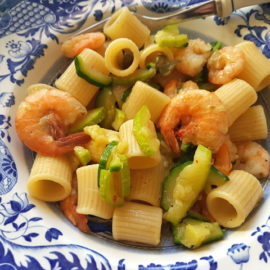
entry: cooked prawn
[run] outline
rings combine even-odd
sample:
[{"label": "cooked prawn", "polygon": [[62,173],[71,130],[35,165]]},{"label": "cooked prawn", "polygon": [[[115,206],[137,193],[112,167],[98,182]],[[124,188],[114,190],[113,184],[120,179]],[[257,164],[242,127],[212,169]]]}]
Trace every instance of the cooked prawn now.
[{"label": "cooked prawn", "polygon": [[[170,147],[175,154],[179,154],[180,150],[177,137],[181,139],[183,143],[191,143],[195,145],[201,144],[210,148],[215,153],[224,142],[228,128],[228,123],[226,110],[221,102],[214,93],[209,92],[205,90],[193,90],[191,91],[183,91],[173,98],[164,110],[159,120],[159,126],[165,141]],[[178,128],[179,124],[181,124],[180,130]]]},{"label": "cooked prawn", "polygon": [[72,190],[70,195],[62,201],[60,201],[60,208],[61,210],[64,214],[70,221],[73,225],[78,227],[81,231],[86,233],[90,232],[88,225],[88,220],[86,215],[80,214],[76,212],[77,202],[77,180],[75,176],[74,175],[72,182]]},{"label": "cooked prawn", "polygon": [[176,80],[170,80],[164,87],[164,92],[163,90],[164,94],[165,94],[171,98],[172,98],[177,95],[177,91],[178,93],[177,89],[178,81]]},{"label": "cooked prawn", "polygon": [[214,84],[223,84],[227,83],[240,74],[244,67],[245,60],[243,52],[238,47],[228,46],[214,52],[208,60],[207,65],[209,71],[208,76],[209,81]]},{"label": "cooked prawn", "polygon": [[16,113],[16,117],[15,121],[17,133],[22,142],[29,148],[34,151],[44,155],[55,156],[64,154],[73,150],[74,146],[78,145],[82,145],[88,142],[90,138],[90,136],[83,132],[66,136],[65,137],[66,129],[78,119],[86,114],[86,108],[78,101],[73,97],[69,93],[55,89],[43,89],[26,97],[26,98],[19,106]]},{"label": "cooked prawn", "polygon": [[105,36],[103,33],[99,32],[91,32],[93,33],[88,33],[79,35],[74,37],[69,40],[65,41],[62,46],[61,49],[63,55],[69,58],[73,58],[86,48],[93,49],[93,50],[101,48],[105,42]]},{"label": "cooked prawn", "polygon": [[177,70],[182,73],[188,75],[192,77],[196,75],[200,72],[202,71],[203,67],[206,63],[211,53],[211,44],[207,43],[200,39],[196,39],[194,40],[190,40],[188,46],[185,48],[177,50],[175,54],[175,58],[180,62],[176,65]]},{"label": "cooked prawn", "polygon": [[161,85],[164,89],[168,83],[173,80],[179,81],[178,82],[178,84],[182,84],[181,83],[184,79],[184,75],[180,73],[180,72],[176,70],[176,68],[168,75],[162,75],[158,73],[152,80],[154,82]]},{"label": "cooked prawn", "polygon": [[228,175],[232,169],[232,164],[237,158],[237,149],[234,143],[232,143],[228,135],[226,138],[224,142],[214,156],[214,166],[219,170],[226,175]]},{"label": "cooked prawn", "polygon": [[244,141],[246,142],[242,142],[236,143],[237,148],[239,157],[234,168],[237,169],[244,170],[254,175],[255,177],[260,178],[264,178],[268,176],[269,172],[269,161],[270,159],[269,154],[266,149],[265,149],[259,144],[255,142],[251,141]]},{"label": "cooked prawn", "polygon": [[199,89],[199,85],[198,87],[197,83],[196,83],[191,80],[187,80],[189,81],[185,81],[182,85],[181,91],[182,90],[192,90]]}]

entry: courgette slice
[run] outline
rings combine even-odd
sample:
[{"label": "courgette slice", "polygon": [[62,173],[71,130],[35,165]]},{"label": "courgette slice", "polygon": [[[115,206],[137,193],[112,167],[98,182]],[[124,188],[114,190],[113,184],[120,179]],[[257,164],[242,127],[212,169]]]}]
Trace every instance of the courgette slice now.
[{"label": "courgette slice", "polygon": [[169,174],[164,180],[162,186],[162,193],[161,204],[162,208],[166,211],[168,211],[169,208],[173,206],[174,199],[173,198],[173,193],[176,182],[176,180],[182,170],[188,165],[192,164],[192,161],[187,161],[187,162],[180,164],[172,169]]},{"label": "courgette slice", "polygon": [[214,52],[222,48],[223,47],[223,43],[219,41],[214,41],[216,42],[211,42],[212,50]]},{"label": "courgette slice", "polygon": [[91,70],[89,69],[81,56],[76,56],[74,60],[76,71],[77,75],[85,80],[91,84],[92,84],[99,87],[109,86],[112,82],[112,77],[109,76],[102,73],[98,71],[93,69]]},{"label": "courgette slice", "polygon": [[103,170],[108,169],[107,166],[108,162],[113,150],[118,144],[120,142],[116,141],[113,141],[107,145],[100,158],[100,160],[98,170],[98,186],[100,186],[100,171]]},{"label": "courgette slice", "polygon": [[126,118],[126,116],[124,112],[123,111],[116,108],[115,114],[115,118],[113,122],[112,123],[112,127],[116,130],[118,131],[120,128],[120,127],[124,122]]},{"label": "courgette slice", "polygon": [[124,202],[124,197],[119,194],[116,189],[115,186],[119,181],[118,177],[120,176],[117,173],[102,169],[100,172],[99,180],[100,184],[100,194],[101,196],[106,202],[115,206],[119,206],[123,204]]},{"label": "courgette slice", "polygon": [[193,163],[187,166],[182,170],[177,178],[173,193],[173,204],[168,210],[165,214],[165,219],[175,225],[177,224],[186,216],[187,212],[195,202],[199,194],[203,190],[207,180],[211,165],[212,157],[212,152],[207,148],[199,144],[195,153]]},{"label": "courgette slice", "polygon": [[224,233],[217,222],[208,222],[202,221],[195,219],[189,218],[185,218],[180,224],[173,226],[173,239],[176,244],[181,244],[188,248],[198,248],[203,244],[219,240],[224,237]]},{"label": "courgette slice", "polygon": [[166,26],[156,33],[155,37],[155,41],[159,46],[164,47],[183,47],[187,45],[188,43],[188,36],[185,34],[181,34],[179,33],[179,29],[177,24],[172,24],[174,25],[168,25]]},{"label": "courgette slice", "polygon": [[129,194],[130,190],[130,172],[126,155],[118,153],[118,147],[117,149],[118,142],[113,142],[108,144],[103,153],[100,161],[98,173],[98,184],[101,196],[106,202],[115,206],[121,206],[124,202],[124,198]]},{"label": "courgette slice", "polygon": [[211,166],[209,174],[204,191],[208,194],[212,189],[220,186],[224,184],[228,181],[230,180],[229,177],[224,174],[216,168],[213,166]]},{"label": "courgette slice", "polygon": [[105,111],[105,115],[103,119],[100,123],[100,126],[110,129],[115,118],[116,108],[116,100],[112,92],[111,88],[107,87],[103,87],[99,92],[96,99],[96,106],[99,107],[104,107]]},{"label": "courgette slice", "polygon": [[160,143],[156,135],[150,127],[150,121],[151,115],[149,110],[147,106],[143,105],[141,108],[136,114],[133,121],[133,133],[140,148],[143,153],[147,156],[151,156],[155,154],[158,151]]},{"label": "courgette slice", "polygon": [[89,150],[81,146],[75,146],[74,149],[75,156],[79,159],[81,165],[85,166],[86,165],[91,161],[91,155]]},{"label": "courgette slice", "polygon": [[69,133],[74,133],[78,132],[83,131],[84,127],[93,125],[98,124],[104,119],[105,115],[105,109],[104,107],[100,107],[88,111],[86,116],[80,121],[76,123],[71,128],[69,131]]},{"label": "courgette slice", "polygon": [[131,75],[126,77],[112,77],[112,80],[113,84],[120,85],[131,85],[135,84],[136,81],[147,81],[149,80],[156,75],[156,65],[153,63],[149,63],[146,67],[146,69],[140,69],[136,71]]}]

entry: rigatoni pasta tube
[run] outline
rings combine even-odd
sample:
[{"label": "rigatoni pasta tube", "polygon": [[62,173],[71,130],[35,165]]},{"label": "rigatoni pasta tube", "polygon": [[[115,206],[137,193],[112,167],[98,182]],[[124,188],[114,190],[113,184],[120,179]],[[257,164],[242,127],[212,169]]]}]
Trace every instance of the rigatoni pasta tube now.
[{"label": "rigatoni pasta tube", "polygon": [[[120,38],[111,42],[106,49],[104,59],[105,57],[105,63],[106,67],[110,72],[116,76],[123,77],[130,75],[136,70],[139,64],[140,58],[140,54],[138,49],[134,42],[126,38]],[[133,57],[132,62],[127,68],[123,69],[121,67],[121,61],[120,57],[124,49],[125,50],[131,52]]]},{"label": "rigatoni pasta tube", "polygon": [[144,203],[148,203],[154,206],[160,206],[161,186],[164,179],[165,172],[162,160],[157,166],[151,168],[139,170],[130,170],[131,182],[131,190],[127,200],[132,201],[140,201]]},{"label": "rigatoni pasta tube", "polygon": [[143,23],[139,21],[135,15],[131,13],[127,7],[123,7],[116,12],[104,26],[103,31],[108,37],[114,40],[114,39],[121,38],[127,38],[131,40],[136,44],[138,48],[141,48],[149,37],[150,33],[150,31]]},{"label": "rigatoni pasta tube", "polygon": [[244,222],[246,218],[262,197],[263,191],[260,183],[257,178],[247,172],[240,170],[233,170],[229,175],[230,180],[223,185],[213,190],[208,194],[207,199],[207,206],[208,210],[215,220],[221,225],[228,228],[234,228],[240,226]]},{"label": "rigatoni pasta tube", "polygon": [[140,67],[143,68],[145,67],[147,63],[148,63],[156,56],[162,54],[160,55],[165,55],[168,59],[170,61],[174,60],[173,59],[173,55],[172,51],[168,48],[164,47],[160,47],[160,46],[156,44],[152,44],[144,49],[140,52]]},{"label": "rigatoni pasta tube", "polygon": [[263,108],[261,105],[259,105],[251,107],[235,121],[229,129],[229,132],[230,138],[233,142],[242,141],[253,140],[266,139],[268,135],[268,130],[266,116]]},{"label": "rigatoni pasta tube", "polygon": [[27,187],[30,195],[38,199],[45,201],[58,201],[62,200],[68,196],[71,191],[72,169],[69,164],[69,160],[66,156],[54,157],[44,156],[37,154],[34,161],[30,174],[28,181]]},{"label": "rigatoni pasta tube", "polygon": [[161,228],[162,220],[162,209],[158,207],[151,206],[132,202],[125,202],[124,206],[116,208],[113,213],[112,230],[113,238],[116,240],[124,240],[131,241],[153,245],[158,245],[160,241]]},{"label": "rigatoni pasta tube", "polygon": [[[77,75],[74,60],[65,71],[60,77],[60,78],[56,80],[55,84],[58,89],[68,92],[78,100],[85,106],[90,102],[96,93],[98,89],[98,87],[91,84]],[[82,58],[89,70],[93,69],[102,73],[108,75],[109,71],[106,69],[104,58],[98,53],[93,50],[89,49],[84,49],[84,51],[79,54]]]},{"label": "rigatoni pasta tube", "polygon": [[110,219],[112,216],[114,207],[103,200],[100,195],[97,182],[98,180],[98,163],[93,165],[89,165],[81,167],[76,170],[78,187],[78,201],[76,211],[81,214],[92,215],[102,218],[106,219]]},{"label": "rigatoni pasta tube", "polygon": [[157,121],[162,111],[166,105],[170,102],[170,98],[166,95],[156,89],[141,81],[137,81],[133,87],[131,93],[128,98],[126,102],[123,104],[122,109],[125,112],[127,119],[133,119],[136,113],[140,110],[143,105],[146,105],[150,111],[151,115],[151,120],[155,122]]},{"label": "rigatoni pasta tube", "polygon": [[[160,152],[159,150],[152,156],[146,156],[141,150],[138,144],[134,135],[133,134],[133,120],[129,120],[127,121],[121,125],[119,132],[120,140],[126,142],[128,146],[128,150],[126,154],[128,158],[129,166],[132,169],[143,169],[150,168],[155,166],[160,162],[161,158]],[[149,128],[153,129],[153,134],[156,134],[154,125],[151,121],[149,124]]]},{"label": "rigatoni pasta tube", "polygon": [[246,82],[239,79],[235,79],[230,82],[222,86],[215,91],[215,93],[219,98],[222,102],[228,114],[229,126],[253,104],[257,101],[257,96],[256,92],[253,87]]},{"label": "rigatoni pasta tube", "polygon": [[263,54],[257,46],[252,42],[248,41],[244,41],[236,45],[237,48],[241,49],[245,56],[245,63],[243,71],[238,75],[238,79],[239,78],[246,81],[251,85],[253,86],[256,91],[259,91],[270,84],[270,60],[265,56]]}]

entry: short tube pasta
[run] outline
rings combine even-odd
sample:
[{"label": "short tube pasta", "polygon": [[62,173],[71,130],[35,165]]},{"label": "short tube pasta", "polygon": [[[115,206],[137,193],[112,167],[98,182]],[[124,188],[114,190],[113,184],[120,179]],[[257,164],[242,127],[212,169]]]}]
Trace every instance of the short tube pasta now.
[{"label": "short tube pasta", "polygon": [[249,140],[255,140],[266,139],[268,135],[268,130],[266,116],[263,108],[261,105],[253,106],[252,106],[236,120],[229,129],[229,132],[230,138],[233,142]]},{"label": "short tube pasta", "polygon": [[229,174],[230,181],[219,187],[213,190],[208,194],[207,199],[207,206],[210,213],[218,223],[225,227],[230,228],[234,228],[240,226],[244,222],[246,218],[262,197],[263,191],[260,183],[257,178],[247,172],[240,170],[234,170]]},{"label": "short tube pasta", "polygon": [[112,228],[113,238],[116,240],[124,240],[137,242],[154,245],[158,245],[160,241],[161,228],[162,220],[162,212],[161,208],[142,204],[131,202],[126,202],[123,206],[115,209],[113,215]]},{"label": "short tube pasta", "polygon": [[76,211],[81,214],[92,215],[102,218],[106,219],[110,219],[112,216],[114,207],[103,200],[100,195],[97,183],[98,169],[99,164],[90,165],[81,167],[76,170],[77,179],[78,187],[78,202],[77,206]]},{"label": "short tube pasta", "polygon": [[73,172],[68,159],[64,156],[58,157],[54,157],[44,156],[37,154],[35,158],[34,163],[32,167],[28,181],[27,187],[30,195],[38,199],[45,201],[59,201],[64,199],[70,194],[71,190],[71,186],[72,174]]},{"label": "short tube pasta", "polygon": [[215,91],[215,93],[222,102],[224,106],[227,111],[228,115],[229,126],[241,115],[253,104],[257,101],[257,95],[253,87],[246,82],[239,79],[235,79],[230,82],[222,86]]},{"label": "short tube pasta", "polygon": [[132,201],[140,201],[144,203],[148,203],[154,206],[160,206],[161,189],[162,181],[164,180],[165,172],[163,162],[160,162],[158,165],[152,168],[137,170],[131,170],[130,174],[131,178],[131,190],[127,200]]},{"label": "short tube pasta", "polygon": [[116,12],[104,26],[103,30],[105,34],[113,40],[119,38],[127,38],[131,40],[136,44],[138,48],[141,48],[149,37],[150,33],[150,31],[143,23],[138,20],[136,16],[131,13],[127,7],[124,7]]},{"label": "short tube pasta", "polygon": [[165,55],[168,59],[170,61],[174,60],[173,59],[173,55],[172,51],[168,48],[164,47],[161,47],[156,44],[152,44],[147,47],[140,52],[140,67],[143,68],[145,67],[147,63],[151,61],[151,58],[161,54],[161,55]]},{"label": "short tube pasta", "polygon": [[[123,77],[130,75],[137,69],[139,64],[140,58],[140,54],[138,49],[134,42],[126,38],[120,38],[111,42],[108,46],[105,52],[105,63],[106,67],[110,72],[116,76]],[[129,67],[125,68],[127,69],[122,69],[120,66],[119,60],[120,56],[121,55],[123,50],[127,50],[131,52],[133,56],[133,58],[132,62]]]},{"label": "short tube pasta", "polygon": [[[129,120],[122,124],[119,131],[120,140],[126,142],[127,142],[128,146],[127,157],[128,157],[129,167],[132,169],[143,169],[150,168],[155,166],[160,162],[161,158],[160,151],[159,151],[155,154],[152,156],[146,156],[141,150],[133,134],[133,120]],[[154,124],[150,122],[151,126],[149,127],[153,129],[153,133],[155,134],[155,129]]]},{"label": "short tube pasta", "polygon": [[[91,84],[77,75],[74,60],[65,71],[60,77],[60,78],[56,80],[55,84],[58,89],[68,92],[78,100],[85,106],[90,102],[95,95],[98,89],[98,87]],[[105,65],[104,58],[98,53],[90,49],[85,49],[79,54],[90,70],[91,69],[96,70],[103,73],[103,74],[108,75],[109,73]]]},{"label": "short tube pasta", "polygon": [[151,115],[151,120],[155,122],[157,121],[162,111],[166,105],[170,102],[170,98],[166,95],[145,83],[140,81],[137,81],[133,87],[130,95],[125,103],[123,104],[122,109],[125,112],[127,119],[133,119],[135,115],[140,109],[143,105],[146,105],[150,111]]},{"label": "short tube pasta", "polygon": [[257,46],[252,42],[248,41],[244,41],[236,45],[237,48],[241,49],[245,56],[245,65],[243,71],[238,75],[238,79],[239,78],[246,81],[251,85],[253,86],[256,91],[259,91],[266,87],[266,86],[270,84],[270,60],[266,57],[263,54]]}]

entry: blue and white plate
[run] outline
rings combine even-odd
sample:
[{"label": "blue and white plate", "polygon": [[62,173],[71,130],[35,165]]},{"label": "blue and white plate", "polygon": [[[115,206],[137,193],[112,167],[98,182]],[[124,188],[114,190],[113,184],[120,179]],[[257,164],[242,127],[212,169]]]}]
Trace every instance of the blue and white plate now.
[{"label": "blue and white plate", "polygon": [[[59,43],[87,24],[100,20],[124,5],[129,5],[133,11],[160,14],[176,10],[186,5],[197,3],[200,0],[155,0],[99,0],[0,0],[0,165],[0,270],[40,270],[96,269],[105,270],[113,269],[124,270],[134,269],[143,270],[201,270],[226,270],[230,269],[261,270],[270,269],[270,185],[266,183],[264,200],[248,219],[246,223],[238,229],[227,232],[224,240],[201,248],[195,251],[191,251],[162,242],[162,247],[150,248],[120,244],[109,239],[108,234],[110,227],[108,223],[92,224],[95,235],[84,235],[68,222],[54,204],[48,204],[29,198],[26,189],[26,184],[32,159],[30,151],[26,150],[16,136],[14,125],[14,117],[16,108],[26,95],[26,88],[32,83],[47,82],[52,73],[56,78],[58,70],[67,63],[61,59]],[[252,40],[270,59],[270,3],[240,10],[225,19],[215,17],[182,23],[183,30],[205,36],[212,40],[218,40],[228,44],[234,44],[243,40]],[[264,104],[267,115],[270,116],[269,105],[270,89],[266,89],[260,95],[260,102]],[[268,142],[265,147],[270,148]]]}]

